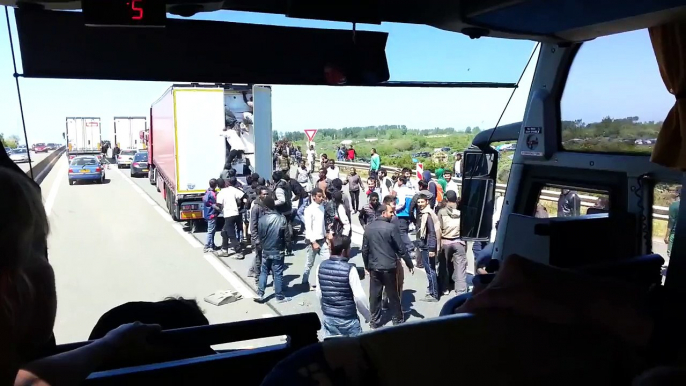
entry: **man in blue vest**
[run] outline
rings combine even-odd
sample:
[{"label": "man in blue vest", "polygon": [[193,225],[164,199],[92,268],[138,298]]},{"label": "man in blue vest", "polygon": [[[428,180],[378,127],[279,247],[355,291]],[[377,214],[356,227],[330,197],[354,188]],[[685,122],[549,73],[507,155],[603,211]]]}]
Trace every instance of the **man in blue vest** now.
[{"label": "man in blue vest", "polygon": [[354,336],[363,333],[357,311],[362,315],[366,323],[372,318],[366,302],[366,297],[355,265],[348,262],[350,245],[350,237],[335,235],[331,243],[331,255],[329,259],[323,261],[317,268],[315,273],[316,287],[316,294],[320,301],[323,315],[323,325],[325,338],[335,336]]}]

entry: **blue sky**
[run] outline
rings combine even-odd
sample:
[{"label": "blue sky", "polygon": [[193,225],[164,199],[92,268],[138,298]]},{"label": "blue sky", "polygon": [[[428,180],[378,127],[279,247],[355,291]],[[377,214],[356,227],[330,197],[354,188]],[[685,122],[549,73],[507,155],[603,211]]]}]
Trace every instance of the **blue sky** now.
[{"label": "blue sky", "polygon": [[[454,127],[460,130],[468,126],[493,127],[511,91],[504,89],[453,89],[339,88],[319,86],[275,86],[273,90],[273,129],[281,131],[382,124],[404,124],[412,128]],[[662,120],[675,101],[662,84],[646,30],[596,40],[583,47],[570,75],[570,83],[562,103],[563,119],[582,119],[588,122],[596,121],[607,115],[614,117],[638,116],[643,120]],[[516,82],[534,46],[533,42],[496,39],[470,39],[466,36],[429,27],[386,23],[380,26],[358,24],[358,29],[384,31],[390,33],[386,49],[392,80]],[[164,92],[169,83],[103,81],[27,79],[20,78],[29,142],[61,142],[67,116],[94,116],[103,118],[103,139],[111,137],[113,116],[148,115],[150,104]],[[7,30],[0,28],[0,88],[5,96],[0,108],[3,123],[0,131],[6,135],[16,134],[23,138],[12,67]],[[295,19],[289,19],[283,16],[221,11],[198,16],[197,19],[322,28],[350,29],[352,24]],[[502,123],[516,122],[522,119],[526,95],[526,89],[517,94]],[[528,87],[533,71],[528,71],[523,81]],[[15,48],[18,52],[17,34],[14,29]]]}]

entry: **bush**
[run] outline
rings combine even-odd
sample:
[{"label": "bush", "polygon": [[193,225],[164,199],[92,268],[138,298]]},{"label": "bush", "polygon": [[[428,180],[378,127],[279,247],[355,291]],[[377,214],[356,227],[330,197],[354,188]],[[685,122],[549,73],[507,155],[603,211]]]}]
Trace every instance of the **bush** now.
[{"label": "bush", "polygon": [[408,151],[413,149],[415,144],[413,144],[413,141],[409,139],[401,139],[403,140],[394,141],[393,146],[396,150],[397,151]]}]

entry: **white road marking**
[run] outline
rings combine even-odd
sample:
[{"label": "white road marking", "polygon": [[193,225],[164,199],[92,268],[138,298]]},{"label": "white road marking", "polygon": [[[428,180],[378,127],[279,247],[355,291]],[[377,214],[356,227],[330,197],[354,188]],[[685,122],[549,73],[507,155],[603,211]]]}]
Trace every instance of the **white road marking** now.
[{"label": "white road marking", "polygon": [[183,225],[179,223],[175,223],[171,226],[194,248],[200,248],[204,246],[189,233],[185,231]]},{"label": "white road marking", "polygon": [[157,205],[156,204],[153,208],[162,216],[164,220],[168,222],[172,222],[173,220],[169,214],[161,207]]},{"label": "white road marking", "polygon": [[146,194],[144,193],[141,194],[143,198],[148,204],[153,205],[158,208],[160,207],[156,205],[158,204]]},{"label": "white road marking", "polygon": [[58,190],[60,185],[64,179],[64,172],[68,165],[63,163],[61,167],[59,168],[58,173],[54,182],[45,201],[44,208],[45,206],[46,216],[49,217],[57,195]]},{"label": "white road marking", "polygon": [[246,286],[240,279],[220,262],[214,254],[210,253],[204,253],[203,256],[208,263],[223,277],[233,286],[233,288],[243,296],[243,298],[250,299],[256,298],[257,294]]},{"label": "white road marking", "polygon": [[[238,277],[219,261],[215,255],[211,253],[202,253],[205,259],[235,290],[241,294],[243,298],[252,299],[257,297],[257,293],[245,285]],[[129,178],[124,175],[119,169],[114,170],[135,188],[133,189],[140,194],[163,218],[167,222],[175,222],[170,225],[194,248],[202,248],[203,244],[185,231],[182,224],[173,221],[173,220],[166,210],[153,200],[138,186]],[[261,317],[275,317],[271,314],[265,314]],[[247,348],[253,348],[251,345]]]},{"label": "white road marking", "polygon": [[[136,184],[129,178],[126,178],[126,177],[123,172],[119,169],[116,169],[113,171],[123,177],[125,181],[130,184],[139,195],[149,204],[158,208],[158,206],[156,202],[151,198]],[[170,220],[167,221],[171,221],[171,218]]]}]

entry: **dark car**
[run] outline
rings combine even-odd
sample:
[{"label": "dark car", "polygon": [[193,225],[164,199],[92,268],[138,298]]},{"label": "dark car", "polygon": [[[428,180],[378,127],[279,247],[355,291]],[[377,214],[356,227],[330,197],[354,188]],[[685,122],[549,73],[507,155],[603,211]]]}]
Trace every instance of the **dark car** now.
[{"label": "dark car", "polygon": [[131,165],[130,170],[131,177],[143,176],[147,176],[149,171],[148,160],[148,152],[137,152],[133,157]]}]

